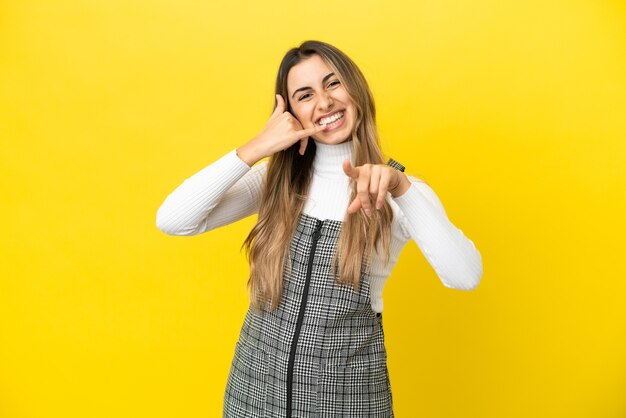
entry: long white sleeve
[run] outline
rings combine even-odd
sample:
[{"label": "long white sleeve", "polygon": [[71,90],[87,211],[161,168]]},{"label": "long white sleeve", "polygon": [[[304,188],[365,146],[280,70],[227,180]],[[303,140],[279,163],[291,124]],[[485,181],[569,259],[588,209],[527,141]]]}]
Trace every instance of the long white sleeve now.
[{"label": "long white sleeve", "polygon": [[451,288],[466,290],[474,290],[478,285],[483,274],[482,258],[474,243],[468,238],[449,220],[442,204],[434,191],[425,183],[411,176],[407,176],[412,184],[404,194],[394,199],[404,216],[402,222],[409,235],[416,243],[445,286]]},{"label": "long white sleeve", "polygon": [[236,221],[258,212],[259,199],[263,179],[266,169],[266,162],[262,162],[252,167],[248,166],[236,153],[236,149],[233,150],[187,179],[168,196],[156,212],[156,224],[158,229],[169,235],[187,236],[200,234]]}]

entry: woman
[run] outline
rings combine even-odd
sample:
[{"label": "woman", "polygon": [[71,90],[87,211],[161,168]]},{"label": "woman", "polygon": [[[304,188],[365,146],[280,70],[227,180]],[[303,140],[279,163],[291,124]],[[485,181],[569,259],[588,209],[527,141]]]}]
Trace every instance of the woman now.
[{"label": "woman", "polygon": [[[243,244],[250,263],[249,285],[251,302],[237,342],[224,396],[224,417],[393,417],[392,398],[382,323],[382,290],[404,246],[411,239],[415,241],[446,287],[473,290],[482,276],[482,258],[472,241],[450,222],[438,197],[426,183],[403,173],[405,167],[391,159],[385,165],[376,130],[374,101],[364,76],[350,58],[330,44],[309,40],[286,52],[277,74],[275,109],[261,133],[189,178],[168,196],[157,212],[157,228],[170,235],[198,235],[257,213],[259,219]],[[267,156],[270,160],[255,164]]]}]

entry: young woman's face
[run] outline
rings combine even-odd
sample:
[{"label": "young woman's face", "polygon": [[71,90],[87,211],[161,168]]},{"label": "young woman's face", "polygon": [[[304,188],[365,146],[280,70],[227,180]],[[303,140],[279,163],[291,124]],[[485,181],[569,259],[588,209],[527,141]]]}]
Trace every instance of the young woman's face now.
[{"label": "young woman's face", "polygon": [[350,139],[355,119],[355,108],[354,103],[339,79],[324,62],[319,55],[315,54],[296,65],[292,67],[288,74],[287,80],[289,101],[294,115],[305,129],[320,124],[320,121],[327,117],[333,119],[340,115],[340,118],[330,123],[327,119],[325,129],[312,136],[317,141],[328,144],[338,144]]}]

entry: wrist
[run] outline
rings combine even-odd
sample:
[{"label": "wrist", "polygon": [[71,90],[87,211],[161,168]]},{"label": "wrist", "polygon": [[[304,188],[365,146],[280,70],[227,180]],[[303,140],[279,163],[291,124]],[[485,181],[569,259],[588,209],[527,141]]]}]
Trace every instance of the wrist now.
[{"label": "wrist", "polygon": [[258,148],[255,144],[253,139],[240,147],[236,148],[236,153],[239,158],[249,166],[251,167],[264,157],[259,153]]},{"label": "wrist", "polygon": [[402,195],[407,192],[411,185],[410,181],[406,175],[400,172],[398,172],[398,176],[400,177],[400,182],[399,180],[398,185],[389,191],[391,193],[392,197],[396,198]]}]

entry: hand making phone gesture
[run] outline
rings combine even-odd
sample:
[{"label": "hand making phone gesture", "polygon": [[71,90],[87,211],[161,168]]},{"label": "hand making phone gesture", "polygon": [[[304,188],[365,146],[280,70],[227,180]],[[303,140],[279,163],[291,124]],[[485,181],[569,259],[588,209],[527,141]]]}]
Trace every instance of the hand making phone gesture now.
[{"label": "hand making phone gesture", "polygon": [[299,152],[303,156],[310,136],[323,130],[324,126],[317,125],[311,128],[304,129],[296,117],[289,112],[285,111],[285,102],[282,95],[276,94],[277,106],[262,131],[257,136],[241,147],[237,149],[237,155],[250,166],[254,165],[258,161],[275,153],[286,149],[293,145],[296,141],[301,141]]}]

